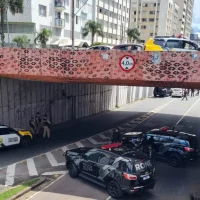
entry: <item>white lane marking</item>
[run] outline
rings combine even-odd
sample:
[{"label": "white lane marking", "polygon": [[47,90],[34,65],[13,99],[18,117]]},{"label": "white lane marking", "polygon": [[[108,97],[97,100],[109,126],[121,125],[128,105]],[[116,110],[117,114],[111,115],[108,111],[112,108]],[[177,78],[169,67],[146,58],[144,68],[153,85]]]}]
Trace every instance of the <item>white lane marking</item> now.
[{"label": "white lane marking", "polygon": [[91,137],[86,139],[88,140],[93,144],[95,145],[100,144],[98,142]]},{"label": "white lane marking", "polygon": [[58,175],[62,174],[66,174],[66,171],[55,171],[51,172],[46,172],[40,175],[48,176],[51,175],[56,175],[60,174]]},{"label": "white lane marking", "polygon": [[104,140],[109,139],[111,138],[106,136],[102,133],[98,134],[98,136],[102,139],[106,139]]},{"label": "white lane marking", "polygon": [[45,154],[50,163],[53,167],[59,166],[59,165],[55,158],[51,152],[49,152],[45,153]]},{"label": "white lane marking", "polygon": [[29,158],[28,160],[27,158],[27,165],[30,177],[31,176],[38,176],[38,173],[34,162],[33,158]]},{"label": "white lane marking", "polygon": [[68,171],[66,171],[66,173],[62,175],[58,178],[52,182],[51,183],[41,190],[37,192],[28,198],[27,200],[31,199],[40,193],[48,188],[52,185],[57,182],[67,174],[68,174]]},{"label": "white lane marking", "polygon": [[79,147],[84,147],[84,145],[79,141],[74,143]]},{"label": "white lane marking", "polygon": [[14,183],[15,173],[16,163],[11,165],[10,164],[7,168],[6,177],[5,183],[5,186],[12,186]]},{"label": "white lane marking", "polygon": [[64,153],[65,152],[70,149],[66,146],[62,147],[61,148]]},{"label": "white lane marking", "polygon": [[110,196],[105,200],[111,200],[112,197]]},{"label": "white lane marking", "polygon": [[181,122],[184,117],[188,114],[195,105],[199,102],[200,98],[187,110],[187,111],[176,124],[177,125]]}]

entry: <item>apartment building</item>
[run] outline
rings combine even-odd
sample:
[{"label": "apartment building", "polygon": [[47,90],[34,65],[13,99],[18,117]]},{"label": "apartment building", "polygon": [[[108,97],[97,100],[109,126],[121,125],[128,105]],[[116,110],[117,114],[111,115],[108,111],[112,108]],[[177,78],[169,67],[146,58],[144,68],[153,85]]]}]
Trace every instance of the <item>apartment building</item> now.
[{"label": "apartment building", "polygon": [[139,29],[141,42],[145,43],[149,38],[159,35],[167,36],[168,35],[176,35],[177,33],[177,28],[179,21],[178,17],[179,11],[179,5],[177,4],[172,0],[132,0],[131,3],[131,8],[130,27],[136,27]]},{"label": "apartment building", "polygon": [[185,35],[183,36],[189,38],[191,33],[192,25],[193,8],[194,6],[194,0],[175,0],[175,1],[179,6],[180,10],[179,15],[179,22],[178,31],[179,33]]},{"label": "apartment building", "polygon": [[100,42],[102,42],[111,45],[122,43],[126,43],[128,39],[127,37],[126,30],[127,30],[129,26],[130,6],[130,0],[95,0],[95,20],[101,23],[103,27],[104,34],[104,38],[97,36],[96,35],[95,41]]},{"label": "apartment building", "polygon": [[[44,28],[50,29],[52,32],[52,36],[50,40],[49,39],[49,44],[60,46],[72,45],[71,36],[71,15],[72,11],[71,0],[24,0],[24,12],[13,15],[9,11],[8,14],[9,30],[10,42],[16,35],[27,35],[33,44],[34,43],[34,39],[40,31]],[[94,0],[75,0],[75,14],[76,12],[75,21],[75,46],[79,46],[84,42],[91,43],[91,37],[89,36],[85,38],[82,37],[82,28],[88,20],[94,20]],[[8,41],[8,34],[5,33],[6,41]],[[8,32],[6,24],[4,29],[6,33]]]}]

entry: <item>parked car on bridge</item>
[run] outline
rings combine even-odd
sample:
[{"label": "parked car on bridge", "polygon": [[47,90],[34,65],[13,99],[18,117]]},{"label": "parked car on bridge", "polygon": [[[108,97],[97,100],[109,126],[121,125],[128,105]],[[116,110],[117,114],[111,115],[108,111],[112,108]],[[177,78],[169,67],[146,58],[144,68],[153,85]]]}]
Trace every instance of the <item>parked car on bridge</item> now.
[{"label": "parked car on bridge", "polygon": [[2,125],[0,127],[0,149],[6,147],[14,146],[17,145],[21,145],[23,147],[28,147],[30,145],[33,138],[33,137],[30,131],[29,130],[17,129],[10,128],[6,126]]},{"label": "parked car on bridge", "polygon": [[139,193],[149,189],[153,189],[156,181],[155,176],[155,167],[149,158],[149,157],[142,153],[133,151],[134,150],[127,151],[122,148],[112,149],[112,151],[108,151],[100,149],[86,148],[79,148],[66,151],[64,155],[66,159],[66,166],[69,171],[70,177],[75,178],[79,176],[84,178],[107,189],[110,196],[116,199],[123,197],[123,193]]},{"label": "parked car on bridge", "polygon": [[200,51],[200,49],[199,45],[190,40],[189,40],[185,38],[180,38],[165,36],[157,36],[157,37],[149,39],[145,45],[145,51]]},{"label": "parked car on bridge", "polygon": [[182,97],[183,95],[183,89],[179,88],[172,88],[172,97]]},{"label": "parked car on bridge", "polygon": [[96,45],[98,46],[94,46],[87,48],[90,50],[111,50],[112,48],[113,47],[102,45]]},{"label": "parked car on bridge", "polygon": [[144,46],[139,44],[118,44],[120,45],[115,45],[113,48],[113,49],[118,50],[125,50],[130,51],[128,50],[137,51],[143,51],[144,50]]}]

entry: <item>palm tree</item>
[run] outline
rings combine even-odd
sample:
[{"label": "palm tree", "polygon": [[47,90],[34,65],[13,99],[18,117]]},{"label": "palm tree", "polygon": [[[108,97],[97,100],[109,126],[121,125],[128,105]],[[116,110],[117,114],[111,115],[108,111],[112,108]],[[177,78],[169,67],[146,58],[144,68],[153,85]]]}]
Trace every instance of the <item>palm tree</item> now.
[{"label": "palm tree", "polygon": [[40,33],[38,33],[38,35],[35,39],[34,41],[36,45],[38,41],[41,45],[43,47],[41,48],[46,48],[46,44],[52,34],[51,30],[45,29],[46,28],[42,29]]},{"label": "palm tree", "polygon": [[88,36],[89,33],[91,33],[92,39],[92,46],[94,42],[94,38],[95,34],[97,34],[102,37],[104,36],[103,31],[103,29],[101,23],[95,21],[89,20],[85,25],[83,29],[82,30],[82,36],[84,37]]},{"label": "palm tree", "polygon": [[130,42],[134,41],[133,42],[136,40],[137,42],[139,39],[140,34],[137,28],[129,28],[129,30],[128,28],[126,32]]},{"label": "palm tree", "polygon": [[21,48],[28,47],[26,46],[30,43],[30,39],[27,39],[29,38],[25,35],[21,36],[15,36],[17,37],[13,38],[13,42],[16,42],[17,43],[17,47],[23,47]]},{"label": "palm tree", "polygon": [[5,42],[4,27],[4,19],[7,13],[8,9],[9,9],[12,14],[15,15],[17,9],[21,14],[23,11],[23,6],[24,0],[0,0],[0,6],[1,18],[0,27],[1,25],[0,30],[1,28],[0,32],[2,45],[3,48],[5,46]]}]

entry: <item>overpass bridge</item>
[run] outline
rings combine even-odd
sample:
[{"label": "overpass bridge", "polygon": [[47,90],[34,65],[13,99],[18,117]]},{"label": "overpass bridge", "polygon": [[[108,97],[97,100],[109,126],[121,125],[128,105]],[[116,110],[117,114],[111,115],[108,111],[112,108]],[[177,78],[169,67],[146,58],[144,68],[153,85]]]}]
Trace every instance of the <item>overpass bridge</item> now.
[{"label": "overpass bridge", "polygon": [[173,87],[196,88],[200,88],[200,52],[139,52],[114,50],[108,51],[92,51],[84,50],[72,51],[68,50],[42,49],[7,48],[0,48],[0,77],[37,81],[52,82],[58,82],[65,83],[69,82],[84,83],[93,83],[115,85],[140,86],[160,86]]}]

